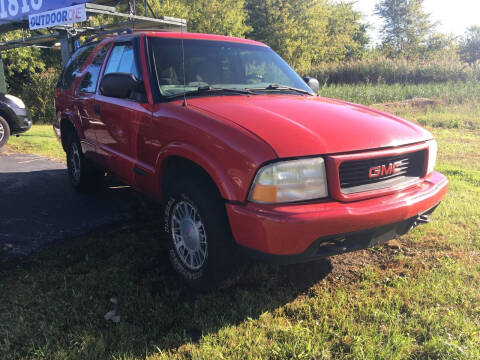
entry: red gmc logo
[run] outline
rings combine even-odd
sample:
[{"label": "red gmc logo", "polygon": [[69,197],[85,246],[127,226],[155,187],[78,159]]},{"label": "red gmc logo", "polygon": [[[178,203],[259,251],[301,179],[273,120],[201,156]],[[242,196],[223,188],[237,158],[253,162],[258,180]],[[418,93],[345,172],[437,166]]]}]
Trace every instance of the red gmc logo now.
[{"label": "red gmc logo", "polygon": [[402,161],[396,161],[398,162],[390,163],[387,165],[375,166],[370,168],[369,171],[369,178],[377,178],[392,175],[397,173],[401,171],[401,170],[397,168],[402,165]]}]

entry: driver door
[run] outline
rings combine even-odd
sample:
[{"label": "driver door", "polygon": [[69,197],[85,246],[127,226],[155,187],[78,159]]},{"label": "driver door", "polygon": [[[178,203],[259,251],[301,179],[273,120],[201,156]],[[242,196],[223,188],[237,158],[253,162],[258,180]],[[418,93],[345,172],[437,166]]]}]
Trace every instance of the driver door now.
[{"label": "driver door", "polygon": [[[127,99],[122,99],[104,96],[99,89],[94,100],[94,112],[96,119],[95,133],[98,146],[97,151],[106,168],[110,170],[130,185],[135,186],[138,182],[137,176],[147,176],[153,173],[154,166],[149,159],[146,148],[147,138],[152,126],[152,112],[145,95],[145,90]],[[139,80],[143,79],[138,54],[138,46],[132,41],[116,43],[111,51],[104,70],[104,75],[114,72],[132,74]]]}]

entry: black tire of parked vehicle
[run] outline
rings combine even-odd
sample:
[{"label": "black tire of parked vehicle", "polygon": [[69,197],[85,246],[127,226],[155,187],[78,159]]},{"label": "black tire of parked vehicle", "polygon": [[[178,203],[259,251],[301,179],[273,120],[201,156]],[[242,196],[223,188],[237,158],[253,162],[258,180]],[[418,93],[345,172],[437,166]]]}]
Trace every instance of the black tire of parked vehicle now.
[{"label": "black tire of parked vehicle", "polygon": [[101,186],[104,179],[105,173],[97,169],[84,155],[81,148],[81,145],[76,134],[72,134],[69,140],[66,154],[67,160],[67,167],[70,180],[73,187],[80,193],[89,193],[97,191]]},{"label": "black tire of parked vehicle", "polygon": [[[170,185],[166,195],[166,202],[164,206],[164,230],[167,241],[168,254],[174,269],[189,286],[201,292],[205,292],[230,286],[235,282],[242,267],[241,260],[238,256],[234,257],[235,243],[230,228],[223,199],[211,183],[202,179],[194,178],[178,180],[175,184]],[[189,231],[195,237],[203,239],[205,258],[201,257],[204,252],[192,250],[192,239],[188,240],[188,235],[184,235]],[[182,207],[189,209],[190,219],[184,221],[185,225],[176,226],[175,221],[178,225]],[[185,255],[189,250],[194,255],[198,254],[196,266],[186,264]],[[179,237],[185,241],[183,250],[179,244]],[[188,221],[196,226],[188,228]],[[197,245],[202,242],[197,240]]]},{"label": "black tire of parked vehicle", "polygon": [[8,142],[10,135],[10,127],[8,123],[4,118],[0,116],[0,148],[1,148]]}]

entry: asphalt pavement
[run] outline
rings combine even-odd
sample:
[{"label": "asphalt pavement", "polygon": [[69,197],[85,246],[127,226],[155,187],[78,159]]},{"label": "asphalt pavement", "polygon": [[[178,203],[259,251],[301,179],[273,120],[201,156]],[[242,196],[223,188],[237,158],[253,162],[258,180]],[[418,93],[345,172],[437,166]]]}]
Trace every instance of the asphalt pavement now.
[{"label": "asphalt pavement", "polygon": [[14,153],[0,148],[0,260],[8,257],[28,254],[44,245],[54,241],[82,235],[102,226],[126,221],[132,217],[139,203],[138,196],[130,188],[122,186],[110,186],[99,192],[92,195],[81,195],[74,191],[70,185],[65,165],[37,155]]}]

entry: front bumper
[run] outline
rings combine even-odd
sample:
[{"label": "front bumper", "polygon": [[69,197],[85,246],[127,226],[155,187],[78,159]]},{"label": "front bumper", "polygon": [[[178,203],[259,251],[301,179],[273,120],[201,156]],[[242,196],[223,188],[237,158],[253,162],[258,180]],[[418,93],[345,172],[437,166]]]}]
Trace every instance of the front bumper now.
[{"label": "front bumper", "polygon": [[15,118],[14,127],[10,130],[12,131],[12,135],[23,133],[27,131],[31,128],[32,124],[29,111],[22,109],[21,110],[17,110],[15,113]]},{"label": "front bumper", "polygon": [[[226,207],[233,234],[237,244],[256,253],[285,256],[308,254],[311,248],[324,242],[329,242],[333,239],[348,238],[358,241],[358,237],[350,235],[365,233],[374,234],[372,238],[378,238],[377,233],[390,233],[392,238],[405,227],[409,228],[418,216],[434,208],[444,197],[448,188],[448,179],[438,172],[434,172],[420,183],[396,193],[380,197],[354,202],[346,203],[330,200],[319,202],[294,205],[266,205],[251,203],[244,205],[228,203]],[[332,255],[328,252],[320,253],[316,257]],[[368,242],[362,248],[373,246]],[[383,236],[383,240],[388,241],[389,236]]]}]

